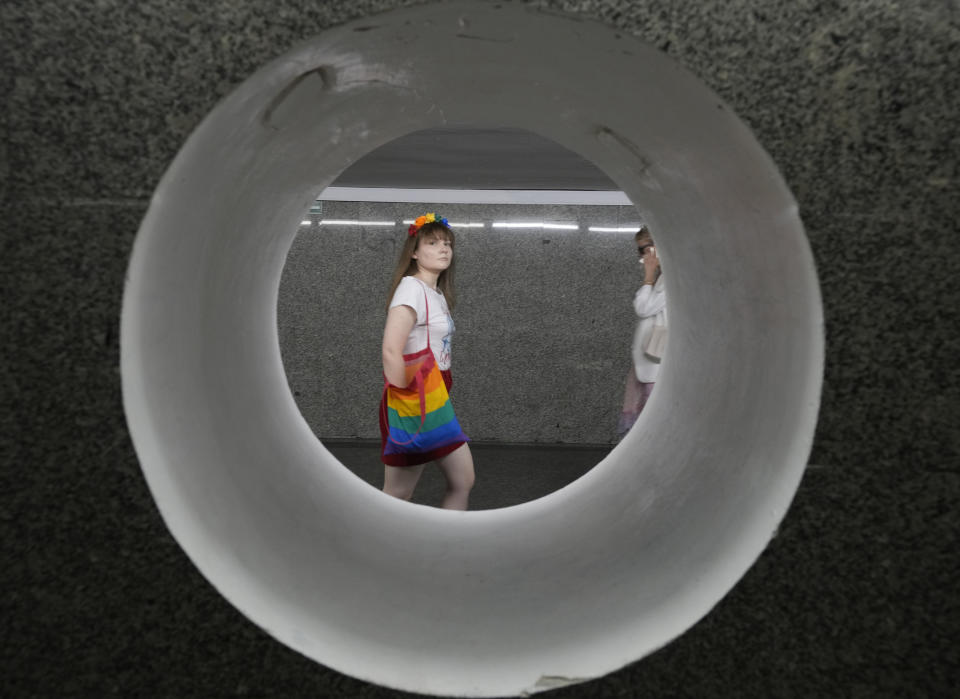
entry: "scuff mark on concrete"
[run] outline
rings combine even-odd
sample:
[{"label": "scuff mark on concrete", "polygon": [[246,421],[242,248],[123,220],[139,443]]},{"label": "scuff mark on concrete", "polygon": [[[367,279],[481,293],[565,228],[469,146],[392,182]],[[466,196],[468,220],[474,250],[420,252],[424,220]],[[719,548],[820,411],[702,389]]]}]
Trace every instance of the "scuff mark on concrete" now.
[{"label": "scuff mark on concrete", "polygon": [[263,112],[262,121],[263,125],[274,130],[279,130],[285,122],[284,114],[295,115],[312,99],[325,93],[344,93],[352,90],[370,88],[411,91],[406,73],[398,68],[346,59],[339,65],[323,65],[305,71],[293,79],[272,99]]},{"label": "scuff mark on concrete", "polygon": [[630,157],[631,164],[630,169],[640,176],[644,186],[656,191],[662,191],[661,185],[651,172],[653,164],[642,152],[634,142],[605,125],[599,125],[596,130],[595,135],[599,142],[611,149],[625,151]]},{"label": "scuff mark on concrete", "polygon": [[488,37],[478,35],[462,33],[462,32],[456,35],[457,38],[467,39],[481,41],[496,43],[512,43],[515,39],[515,37],[506,37],[502,38]]},{"label": "scuff mark on concrete", "polygon": [[596,134],[597,140],[607,146],[614,145],[618,146],[626,150],[642,163],[643,172],[649,167],[649,163],[643,155],[638,146],[629,139],[606,126],[601,125],[597,129]]},{"label": "scuff mark on concrete", "polygon": [[579,15],[572,14],[568,11],[551,7],[537,6],[528,6],[526,9],[531,12],[583,24],[588,20]]},{"label": "scuff mark on concrete", "polygon": [[320,66],[301,73],[295,78],[276,95],[267,106],[263,115],[262,121],[267,127],[277,128],[270,123],[273,115],[300,86],[308,79],[315,78],[319,81],[319,87],[321,91],[332,90],[336,84],[336,70],[330,66]]},{"label": "scuff mark on concrete", "polygon": [[448,123],[447,118],[442,108],[438,104],[434,102],[426,113],[429,114],[437,110],[440,114],[442,124],[445,125]]},{"label": "scuff mark on concrete", "polygon": [[541,692],[565,687],[584,682],[589,678],[577,677],[570,677],[559,675],[542,675],[533,686],[528,689],[523,691],[520,696],[529,697]]}]

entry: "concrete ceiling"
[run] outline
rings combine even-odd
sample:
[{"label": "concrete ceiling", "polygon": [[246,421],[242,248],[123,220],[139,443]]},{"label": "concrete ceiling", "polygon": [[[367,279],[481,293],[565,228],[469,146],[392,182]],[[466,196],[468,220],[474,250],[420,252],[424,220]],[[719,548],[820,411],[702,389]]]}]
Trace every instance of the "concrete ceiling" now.
[{"label": "concrete ceiling", "polygon": [[503,128],[489,129],[446,127],[415,132],[395,140],[375,150],[345,170],[332,185],[343,187],[474,189],[526,189],[616,191],[620,189],[595,165],[557,143],[526,130]]}]

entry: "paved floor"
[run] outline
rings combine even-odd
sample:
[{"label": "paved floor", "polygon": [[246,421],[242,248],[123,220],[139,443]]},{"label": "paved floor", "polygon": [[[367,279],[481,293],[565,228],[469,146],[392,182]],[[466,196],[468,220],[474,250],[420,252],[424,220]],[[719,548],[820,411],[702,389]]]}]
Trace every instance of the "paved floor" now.
[{"label": "paved floor", "polygon": [[[472,442],[471,447],[475,465],[476,483],[471,495],[470,510],[492,509],[520,504],[543,496],[564,486],[580,477],[606,456],[612,448],[608,445],[582,446],[544,444],[540,445],[511,445]],[[367,440],[324,440],[324,445],[348,468],[358,476],[378,489],[382,487],[384,466],[379,460],[379,442]],[[413,502],[439,506],[444,490],[444,479],[436,467],[427,465],[413,498]]]}]

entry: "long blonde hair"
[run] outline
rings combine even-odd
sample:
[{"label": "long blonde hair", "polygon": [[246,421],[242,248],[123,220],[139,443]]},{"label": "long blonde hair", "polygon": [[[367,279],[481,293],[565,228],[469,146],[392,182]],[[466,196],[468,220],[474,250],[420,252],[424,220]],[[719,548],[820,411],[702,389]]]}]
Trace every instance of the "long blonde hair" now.
[{"label": "long blonde hair", "polygon": [[[399,255],[393,274],[387,297],[387,311],[398,286],[404,277],[414,275],[418,270],[417,260],[413,256],[417,249],[421,239],[434,237],[449,241],[453,252],[455,244],[455,236],[453,230],[439,221],[435,221],[423,224],[415,234],[407,236]],[[450,266],[438,276],[438,288],[443,294],[449,309],[453,310],[455,304],[454,277],[456,258],[455,253],[451,258]]]}]

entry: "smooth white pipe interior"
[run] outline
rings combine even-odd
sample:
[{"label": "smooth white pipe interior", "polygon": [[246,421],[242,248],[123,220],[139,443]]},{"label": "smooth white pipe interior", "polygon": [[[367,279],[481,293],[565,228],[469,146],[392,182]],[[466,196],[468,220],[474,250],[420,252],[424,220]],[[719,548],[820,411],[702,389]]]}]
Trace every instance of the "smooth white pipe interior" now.
[{"label": "smooth white pipe interior", "polygon": [[[823,361],[821,305],[814,266],[793,199],[773,164],[741,122],[702,84],[660,53],[605,26],[569,20],[511,4],[447,3],[395,11],[326,32],[260,70],[219,105],[190,137],[158,187],[133,249],[122,317],[122,368],[125,409],[146,478],[168,528],[206,578],[237,608],[283,643],[328,666],[371,682],[417,692],[482,696],[520,694],[605,674],[646,655],[688,629],[720,600],[761,553],[785,513],[805,467],[815,425]],[[597,163],[621,186],[656,233],[672,306],[670,349],[657,390],[634,430],[604,461],[578,481],[540,500],[501,510],[457,513],[395,501],[361,481],[335,460],[308,428],[287,388],[278,345],[276,298],[285,257],[310,202],[348,165],[382,143],[414,130],[458,123],[526,128],[552,138]]]}]

